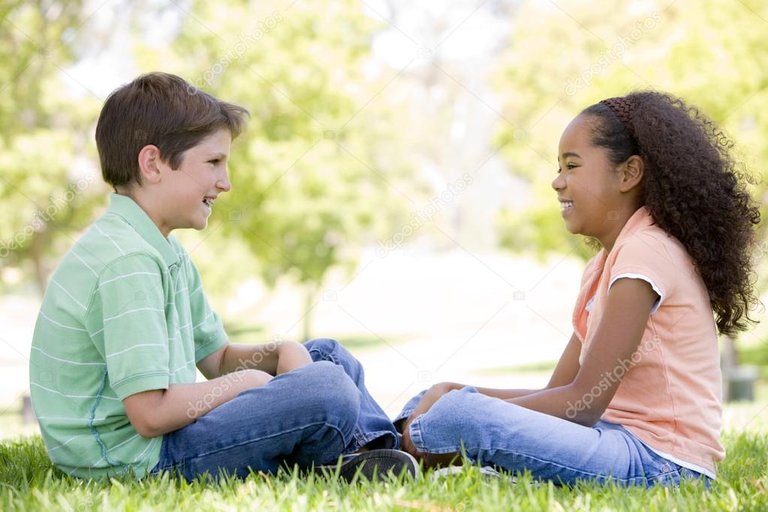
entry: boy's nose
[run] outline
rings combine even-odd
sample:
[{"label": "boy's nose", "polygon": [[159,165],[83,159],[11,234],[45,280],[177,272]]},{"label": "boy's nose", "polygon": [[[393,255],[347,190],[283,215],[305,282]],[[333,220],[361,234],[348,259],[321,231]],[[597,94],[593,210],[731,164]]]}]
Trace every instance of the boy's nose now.
[{"label": "boy's nose", "polygon": [[222,178],[219,179],[216,183],[216,187],[220,189],[223,192],[227,192],[231,190],[231,183],[229,180],[228,173],[225,171]]}]

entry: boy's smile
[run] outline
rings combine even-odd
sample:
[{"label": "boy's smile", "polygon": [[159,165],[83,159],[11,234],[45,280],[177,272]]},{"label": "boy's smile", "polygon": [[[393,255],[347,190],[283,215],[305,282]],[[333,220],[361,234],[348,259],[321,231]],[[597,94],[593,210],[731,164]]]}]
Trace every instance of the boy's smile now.
[{"label": "boy's smile", "polygon": [[150,214],[160,230],[166,238],[172,229],[185,228],[204,229],[218,195],[231,189],[227,173],[227,166],[231,143],[231,135],[228,129],[220,129],[204,139],[200,143],[185,151],[178,169],[171,169],[167,163],[159,161],[160,180],[157,184],[155,215]]}]

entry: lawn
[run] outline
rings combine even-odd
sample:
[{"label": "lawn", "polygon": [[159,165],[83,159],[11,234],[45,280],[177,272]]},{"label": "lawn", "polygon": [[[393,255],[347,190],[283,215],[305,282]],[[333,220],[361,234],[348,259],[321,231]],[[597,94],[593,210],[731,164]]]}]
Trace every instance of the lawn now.
[{"label": "lawn", "polygon": [[481,475],[476,468],[468,467],[458,474],[437,478],[429,471],[417,480],[405,479],[374,483],[352,484],[341,483],[331,478],[286,472],[275,476],[253,474],[244,481],[233,480],[190,484],[166,476],[137,482],[124,479],[114,479],[108,482],[84,482],[63,475],[52,467],[39,436],[0,444],[0,510],[65,510],[69,511],[112,510],[279,510],[284,511],[325,510],[356,510],[483,511],[513,510],[572,511],[584,510],[659,511],[767,511],[768,506],[768,423],[765,419],[766,403],[734,407],[727,412],[726,420],[740,426],[723,435],[728,455],[720,470],[720,478],[708,490],[698,483],[686,482],[679,488],[632,489],[584,484],[571,488],[536,483],[524,475],[514,483]]}]

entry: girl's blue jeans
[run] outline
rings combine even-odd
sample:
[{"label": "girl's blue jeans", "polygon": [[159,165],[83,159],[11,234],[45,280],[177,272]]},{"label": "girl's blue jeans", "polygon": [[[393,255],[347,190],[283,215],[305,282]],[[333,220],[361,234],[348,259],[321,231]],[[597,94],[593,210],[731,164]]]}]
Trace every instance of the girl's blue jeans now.
[{"label": "girl's blue jeans", "polygon": [[365,388],[363,367],[351,354],[333,339],[316,339],[305,344],[315,363],[276,377],[263,387],[247,390],[188,425],[163,437],[159,463],[151,473],[167,470],[180,472],[188,481],[206,473],[216,476],[222,473],[244,477],[251,471],[274,473],[282,466],[307,468],[313,465],[335,462],[341,454],[351,453],[372,442],[372,446],[394,448],[398,446],[398,435],[390,419]]},{"label": "girl's blue jeans", "polygon": [[[482,395],[472,386],[446,393],[428,411],[411,422],[409,431],[413,444],[419,451],[432,454],[461,453],[472,463],[513,472],[530,472],[534,479],[552,481],[558,484],[573,484],[580,480],[604,482],[612,481],[620,485],[639,485],[650,486],[656,484],[677,485],[682,478],[701,478],[709,486],[709,478],[679,465],[655,453],[629,431],[620,425],[602,421],[591,427],[582,426],[569,421],[518,406],[502,400]],[[395,423],[408,417],[421,398],[420,394],[410,400],[396,419]]]}]

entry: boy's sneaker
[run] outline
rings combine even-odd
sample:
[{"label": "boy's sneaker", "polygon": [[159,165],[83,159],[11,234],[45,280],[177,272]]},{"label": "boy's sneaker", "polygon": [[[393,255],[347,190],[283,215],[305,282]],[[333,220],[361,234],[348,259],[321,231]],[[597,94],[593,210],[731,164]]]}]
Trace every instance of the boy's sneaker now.
[{"label": "boy's sneaker", "polygon": [[420,472],[419,465],[415,458],[406,452],[393,449],[376,449],[356,454],[345,455],[335,464],[322,465],[315,468],[324,474],[336,476],[347,482],[353,482],[356,478],[370,481],[377,480],[383,480],[392,476],[398,477],[405,473],[414,478],[418,476]]}]

